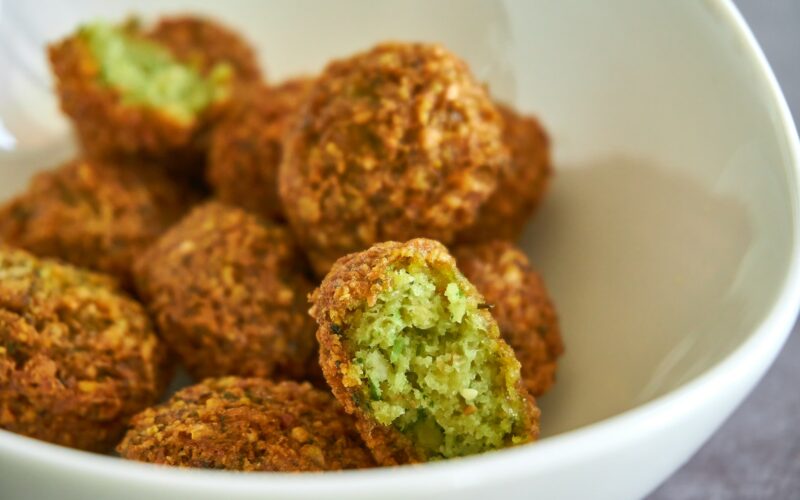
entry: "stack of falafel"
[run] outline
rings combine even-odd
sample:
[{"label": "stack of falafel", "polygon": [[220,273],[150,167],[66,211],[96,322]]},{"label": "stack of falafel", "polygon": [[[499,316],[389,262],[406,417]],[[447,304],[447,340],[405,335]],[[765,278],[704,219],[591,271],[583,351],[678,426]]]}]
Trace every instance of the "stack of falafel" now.
[{"label": "stack of falafel", "polygon": [[[0,428],[63,445],[161,464],[248,471],[321,471],[403,464],[461,456],[529,442],[537,438],[539,413],[534,400],[552,388],[563,347],[556,312],[540,277],[513,242],[544,196],[552,173],[548,136],[538,121],[493,101],[462,60],[438,44],[388,43],[328,64],[320,75],[269,85],[258,68],[254,51],[233,31],[205,18],[164,18],[150,28],[137,21],[89,24],[48,49],[62,108],[73,123],[82,156],[35,177],[26,191],[0,207]],[[178,364],[198,382],[157,404]]]}]

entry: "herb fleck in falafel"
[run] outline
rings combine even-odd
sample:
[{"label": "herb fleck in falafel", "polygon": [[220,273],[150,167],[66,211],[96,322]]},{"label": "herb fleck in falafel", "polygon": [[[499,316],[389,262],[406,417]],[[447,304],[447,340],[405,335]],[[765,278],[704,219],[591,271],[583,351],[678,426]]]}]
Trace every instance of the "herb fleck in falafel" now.
[{"label": "herb fleck in falafel", "polygon": [[128,286],[131,281],[131,267],[134,259],[168,227],[181,217],[196,197],[192,192],[149,165],[116,163],[107,161],[80,159],[70,162],[54,170],[41,173],[34,178],[26,192],[0,207],[0,241],[26,249],[40,256],[55,257],[76,265],[111,274]]},{"label": "herb fleck in falafel", "polygon": [[241,209],[214,202],[209,202],[196,208],[169,230],[136,261],[134,271],[137,288],[154,318],[164,339],[180,357],[190,374],[199,379],[211,376],[232,375],[303,379],[315,362],[312,358],[316,350],[313,323],[307,314],[306,296],[312,287],[303,273],[302,260],[287,229],[265,221]]},{"label": "herb fleck in falafel", "polygon": [[511,348],[502,340],[496,323],[485,306],[483,298],[458,270],[454,260],[439,242],[417,238],[406,243],[387,242],[375,245],[368,250],[340,258],[312,296],[312,314],[319,324],[320,360],[324,374],[336,397],[355,418],[358,429],[380,465],[390,465],[462,456],[528,442],[538,435],[538,409],[520,381],[520,366]]},{"label": "herb fleck in falafel", "polygon": [[328,393],[314,388],[307,383],[283,382],[276,383],[261,379],[226,377],[208,380],[180,391],[164,404],[146,410],[133,418],[131,428],[117,449],[123,458],[169,465],[247,471],[320,471],[372,467],[374,463],[353,425],[352,419]]},{"label": "herb fleck in falafel", "polygon": [[502,140],[502,120],[486,91],[473,77],[465,63],[440,45],[388,43],[346,59],[330,63],[313,86],[284,145],[284,157],[279,174],[279,190],[287,218],[319,275],[323,275],[337,258],[384,240],[403,240],[424,235],[449,244],[459,231],[473,224],[479,208],[494,191],[499,173],[508,167],[509,153]]},{"label": "herb fleck in falafel", "polygon": [[492,305],[491,311],[499,326],[502,336],[514,350],[520,363],[523,383],[534,396],[542,396],[555,382],[558,357],[562,355],[564,350],[556,311],[541,278],[532,268],[526,256],[512,244],[504,241],[494,241],[484,244],[456,247],[453,252],[459,268],[483,295],[488,304]]},{"label": "herb fleck in falafel", "polygon": [[181,169],[202,167],[206,131],[228,99],[234,84],[257,78],[255,59],[251,49],[233,33],[206,20],[189,18],[161,22],[152,32],[143,29],[136,21],[115,25],[100,22],[83,26],[73,35],[49,47],[49,55],[62,108],[73,122],[83,149],[93,156],[135,156],[164,160],[166,166]]},{"label": "herb fleck in falafel", "polygon": [[106,451],[118,441],[130,416],[155,402],[162,392],[168,372],[166,350],[156,336],[142,307],[117,289],[111,278],[47,260],[40,260],[23,251],[0,245],[0,428],[58,444],[91,451]]},{"label": "herb fleck in falafel", "polygon": [[549,138],[545,130],[536,118],[518,114],[508,106],[497,104],[504,121],[503,138],[511,153],[511,169],[501,172],[495,192],[480,209],[475,223],[460,233],[457,239],[461,242],[487,242],[494,239],[515,240],[519,237],[525,225],[540,203],[546,193],[552,173]]},{"label": "herb fleck in falafel", "polygon": [[213,130],[210,142],[207,178],[217,198],[224,202],[242,207],[270,219],[282,219],[282,211],[277,189],[278,170],[282,157],[282,142],[286,130],[312,83],[312,79],[295,79],[276,87],[252,86],[237,92],[225,117]]}]

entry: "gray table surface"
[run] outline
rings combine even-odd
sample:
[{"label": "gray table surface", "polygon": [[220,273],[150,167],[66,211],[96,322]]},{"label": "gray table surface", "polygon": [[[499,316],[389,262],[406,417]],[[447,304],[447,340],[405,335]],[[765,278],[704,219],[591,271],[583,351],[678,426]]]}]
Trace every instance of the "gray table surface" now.
[{"label": "gray table surface", "polygon": [[[800,500],[800,332],[797,324],[785,347],[763,380],[727,422],[695,456],[649,497],[650,500],[670,500],[773,499]],[[775,72],[791,108],[796,122],[800,123],[800,0],[735,0],[759,41]]]}]

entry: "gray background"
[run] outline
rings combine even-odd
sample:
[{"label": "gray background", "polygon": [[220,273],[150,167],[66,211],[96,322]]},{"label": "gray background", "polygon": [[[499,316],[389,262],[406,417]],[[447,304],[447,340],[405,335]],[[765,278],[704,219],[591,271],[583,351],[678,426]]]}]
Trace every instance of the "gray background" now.
[{"label": "gray background", "polygon": [[[681,469],[649,497],[650,500],[666,500],[775,499],[800,500],[800,334],[798,324],[776,362],[759,385],[734,414],[703,448]],[[777,76],[796,121],[800,124],[800,0],[735,0],[759,41]]]}]

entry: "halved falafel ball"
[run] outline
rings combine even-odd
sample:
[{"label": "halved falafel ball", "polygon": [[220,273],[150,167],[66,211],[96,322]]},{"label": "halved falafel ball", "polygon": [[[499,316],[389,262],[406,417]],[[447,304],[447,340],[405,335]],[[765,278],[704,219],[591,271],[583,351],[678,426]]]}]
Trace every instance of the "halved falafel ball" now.
[{"label": "halved falafel ball", "polygon": [[323,276],[337,258],[381,241],[428,237],[450,244],[459,231],[473,224],[480,206],[493,194],[499,173],[509,166],[509,153],[502,140],[502,120],[484,87],[476,81],[463,61],[441,46],[417,43],[386,43],[347,59],[331,62],[314,84],[284,144],[284,157],[279,174],[279,190],[286,214],[301,245],[307,251],[317,274]]},{"label": "halved falafel ball", "polygon": [[[164,160],[165,167],[183,171],[201,169],[205,152],[206,130],[218,116],[229,97],[235,83],[252,79],[250,67],[256,65],[247,45],[222,28],[217,28],[209,21],[195,20],[189,26],[208,25],[210,32],[224,33],[224,39],[216,42],[213,37],[200,37],[204,43],[189,51],[184,48],[187,28],[181,23],[159,25],[154,33],[150,33],[133,20],[120,26],[99,22],[81,27],[75,34],[49,47],[49,56],[62,109],[72,120],[83,149],[92,156],[134,156]],[[175,29],[174,36],[170,36],[169,29]]]},{"label": "halved falafel ball", "polygon": [[350,414],[355,416],[358,429],[379,464],[386,465],[409,463],[462,456],[529,442],[537,437],[539,412],[520,379],[520,365],[511,349],[501,338],[497,324],[487,309],[483,298],[458,270],[454,260],[443,245],[433,240],[417,239],[404,243],[388,242],[375,245],[365,251],[340,258],[313,295],[311,313],[319,324],[320,362],[326,379],[336,397]]},{"label": "halved falafel ball", "polygon": [[453,252],[459,268],[492,307],[491,312],[498,324],[503,338],[513,348],[520,363],[523,382],[533,396],[541,396],[554,385],[558,359],[564,351],[556,309],[541,278],[532,268],[526,255],[512,244],[505,241],[494,241],[483,244],[456,247]]},{"label": "halved falafel ball", "polygon": [[134,259],[165,230],[182,216],[198,197],[192,190],[168,177],[160,170],[149,165],[82,159],[77,159],[34,177],[27,191],[0,207],[0,241],[26,249],[40,256],[55,257],[75,265],[111,274],[127,286],[131,284],[131,269]]},{"label": "halved falafel ball", "polygon": [[472,226],[460,232],[457,239],[461,242],[487,242],[495,239],[516,240],[545,195],[553,172],[550,157],[550,142],[546,131],[538,120],[532,116],[520,115],[507,105],[497,104],[504,121],[503,138],[511,153],[511,168],[501,172],[497,187],[494,193],[480,209],[476,220]]},{"label": "halved falafel ball", "polygon": [[44,259],[40,260],[23,251],[0,245],[0,428],[70,447],[99,452],[107,451],[119,440],[130,416],[155,403],[162,393],[169,372],[165,347],[158,339],[145,312],[139,304],[118,290],[112,278]]},{"label": "halved falafel ball", "polygon": [[307,314],[306,297],[312,286],[304,275],[302,258],[286,228],[263,220],[241,209],[214,202],[209,202],[194,209],[181,221],[170,229],[136,261],[134,272],[137,289],[154,318],[163,337],[181,359],[191,375],[198,379],[214,376],[233,375],[297,379],[304,379],[316,362],[313,358],[316,348],[313,323]]},{"label": "halved falafel ball", "polygon": [[214,129],[211,135],[208,164],[207,179],[217,198],[224,202],[244,208],[270,219],[283,219],[277,186],[278,169],[282,159],[282,142],[288,126],[311,86],[313,81],[307,77],[288,81],[276,87],[269,87],[262,85],[250,86],[237,92],[225,117]]},{"label": "halved falafel ball", "polygon": [[116,450],[124,458],[167,465],[244,471],[325,471],[372,467],[374,463],[353,425],[353,421],[329,393],[313,388],[310,384],[287,381],[275,383],[265,379],[226,377],[217,379],[208,379],[199,384],[180,390],[167,402],[136,415],[131,422],[131,428]]}]

